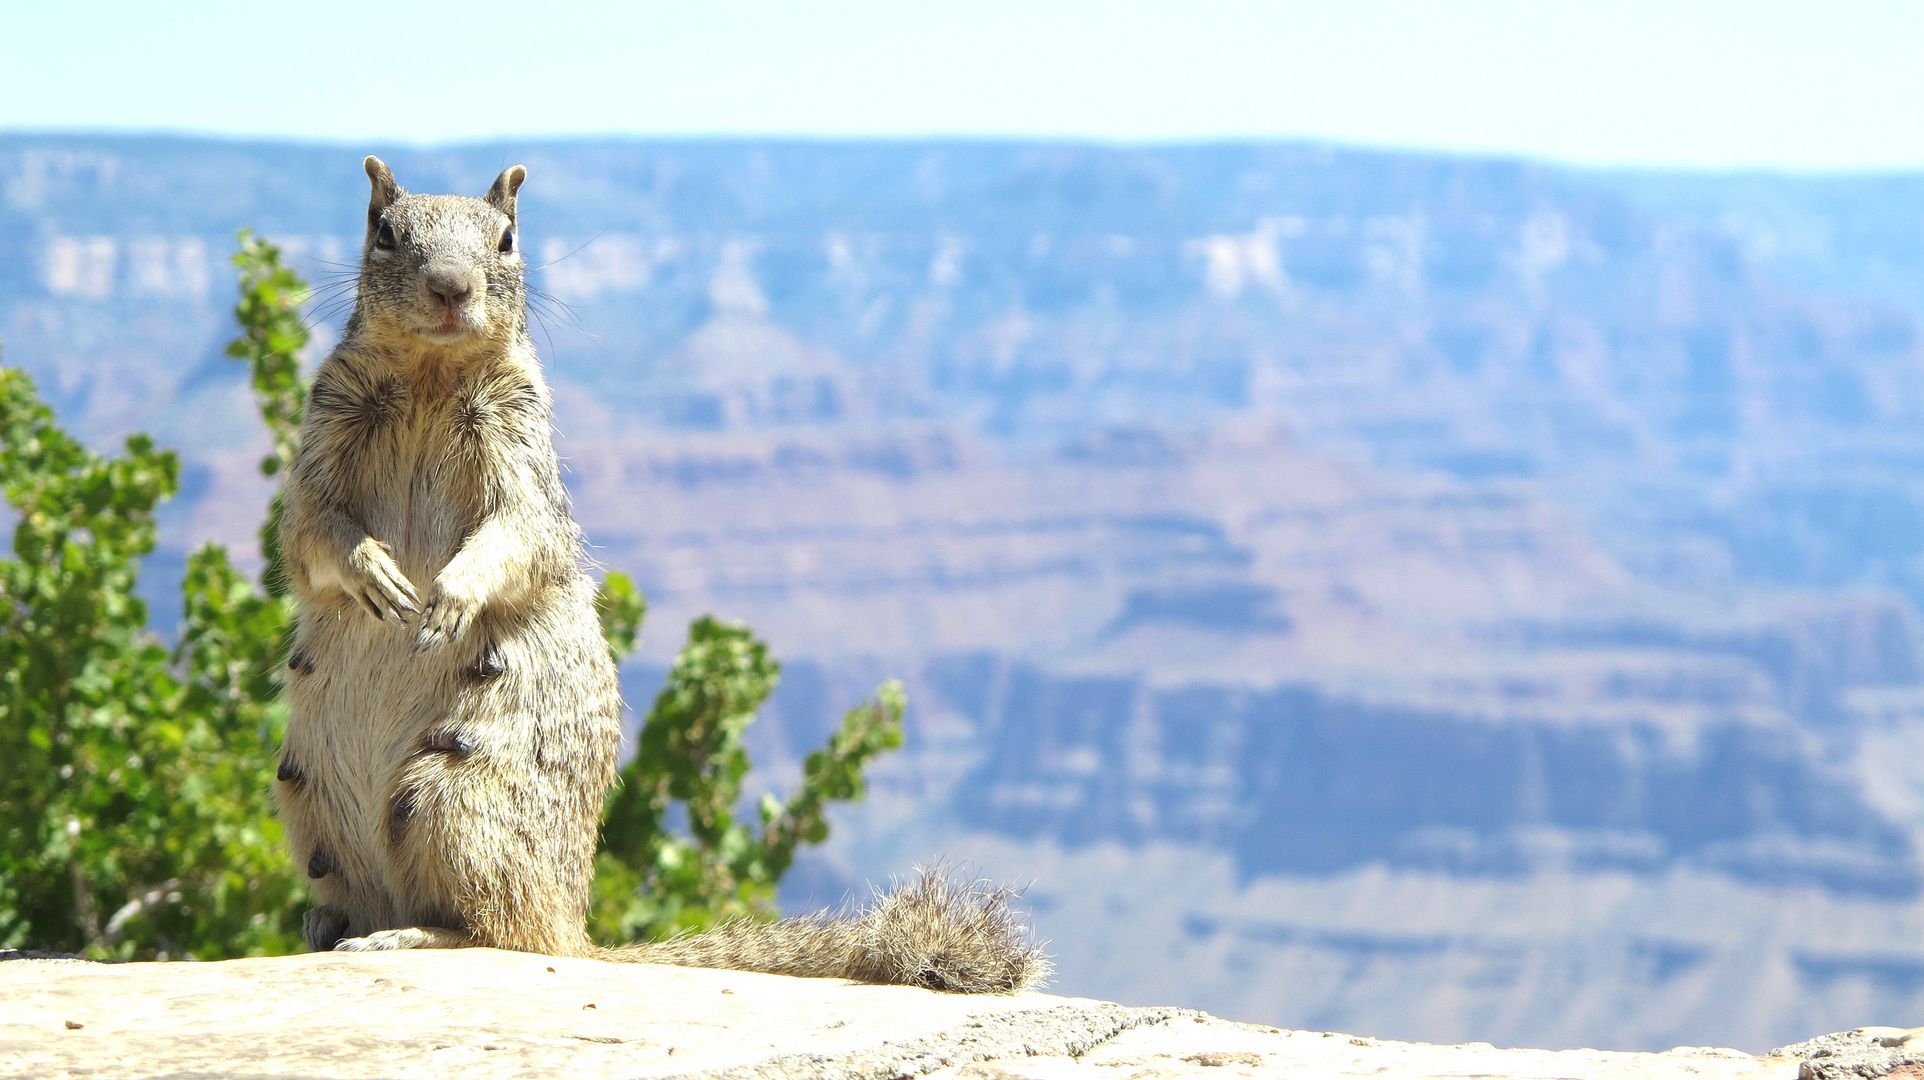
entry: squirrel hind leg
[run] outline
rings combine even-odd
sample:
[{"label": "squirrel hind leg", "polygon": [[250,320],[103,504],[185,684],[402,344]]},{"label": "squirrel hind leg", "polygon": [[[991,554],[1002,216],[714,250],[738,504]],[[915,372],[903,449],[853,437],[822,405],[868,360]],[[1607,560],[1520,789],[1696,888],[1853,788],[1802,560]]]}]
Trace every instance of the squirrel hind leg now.
[{"label": "squirrel hind leg", "polygon": [[1009,994],[1042,987],[1050,972],[1049,963],[1011,902],[1019,895],[1018,890],[981,880],[959,881],[946,867],[923,868],[911,883],[893,888],[859,919],[869,940],[867,955],[854,977],[867,981],[913,985],[947,992]]}]

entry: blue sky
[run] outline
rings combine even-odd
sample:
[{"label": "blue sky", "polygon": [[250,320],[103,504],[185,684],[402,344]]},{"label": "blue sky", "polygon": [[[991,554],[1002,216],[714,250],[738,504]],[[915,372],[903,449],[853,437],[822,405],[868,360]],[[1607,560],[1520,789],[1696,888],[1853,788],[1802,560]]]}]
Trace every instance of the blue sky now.
[{"label": "blue sky", "polygon": [[343,141],[449,142],[508,136],[755,134],[815,136],[1012,136],[1144,140],[1304,137],[1362,144],[1517,154],[1590,164],[1701,168],[1762,167],[1805,171],[1924,169],[1924,0],[1897,2],[1389,0],[1260,3],[1243,0],[918,3],[911,0],[823,0],[811,3],[384,3],[52,3],[10,4],[0,31],[0,129],[160,130]]}]

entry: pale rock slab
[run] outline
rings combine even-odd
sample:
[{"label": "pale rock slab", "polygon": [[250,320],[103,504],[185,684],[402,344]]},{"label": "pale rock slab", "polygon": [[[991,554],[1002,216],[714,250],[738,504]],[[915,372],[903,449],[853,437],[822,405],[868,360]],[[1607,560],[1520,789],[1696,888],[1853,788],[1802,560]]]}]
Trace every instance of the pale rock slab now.
[{"label": "pale rock slab", "polygon": [[459,1077],[463,1080],[546,1076],[712,1080],[884,1080],[925,1076],[933,1080],[1264,1080],[1289,1076],[1470,1077],[1591,1080],[1625,1077],[1707,1080],[1793,1080],[1801,1061],[1724,1049],[1681,1048],[1660,1054],[1496,1049],[1486,1044],[1436,1046],[1242,1025],[1188,1010],[1143,1008],[1041,994],[986,997],[735,972],[605,963],[475,949],[256,958],[208,963],[98,964],[68,960],[22,959],[0,965],[0,1077]]}]

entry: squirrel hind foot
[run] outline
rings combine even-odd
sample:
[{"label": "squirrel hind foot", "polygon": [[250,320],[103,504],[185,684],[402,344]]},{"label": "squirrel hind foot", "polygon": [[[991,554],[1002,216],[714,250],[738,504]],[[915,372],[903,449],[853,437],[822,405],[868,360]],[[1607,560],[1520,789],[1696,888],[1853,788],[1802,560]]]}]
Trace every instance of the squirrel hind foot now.
[{"label": "squirrel hind foot", "polygon": [[1011,994],[1042,987],[1051,971],[1049,962],[1011,902],[1020,891],[981,880],[960,880],[944,866],[923,868],[908,885],[894,887],[860,917],[871,943],[857,978],[957,993]]},{"label": "squirrel hind foot", "polygon": [[467,932],[436,927],[417,926],[376,931],[365,936],[339,939],[332,947],[333,951],[354,952],[403,950],[408,949],[444,949],[473,947],[477,942]]}]

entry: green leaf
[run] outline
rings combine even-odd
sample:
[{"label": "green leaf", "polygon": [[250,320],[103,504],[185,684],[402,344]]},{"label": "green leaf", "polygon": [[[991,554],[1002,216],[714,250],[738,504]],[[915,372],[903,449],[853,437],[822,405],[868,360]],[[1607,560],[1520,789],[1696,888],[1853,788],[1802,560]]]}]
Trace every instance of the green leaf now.
[{"label": "green leaf", "polygon": [[610,647],[617,665],[635,650],[647,608],[645,597],[637,590],[629,576],[618,571],[609,571],[597,591],[596,606],[604,636]]},{"label": "green leaf", "polygon": [[[691,623],[688,639],[642,727],[636,758],[622,771],[620,785],[607,804],[598,866],[608,886],[598,884],[592,922],[596,936],[609,941],[664,937],[741,918],[774,918],[776,887],[800,843],[818,844],[827,838],[826,804],[860,797],[862,768],[876,753],[900,745],[904,697],[899,683],[884,684],[873,701],[851,711],[829,746],[809,756],[802,788],[785,802],[768,793],[759,800],[754,829],[736,818],[743,782],[750,769],[743,734],[779,680],[780,666],[749,628],[705,616]],[[669,833],[670,807],[680,803],[687,839]]]}]

